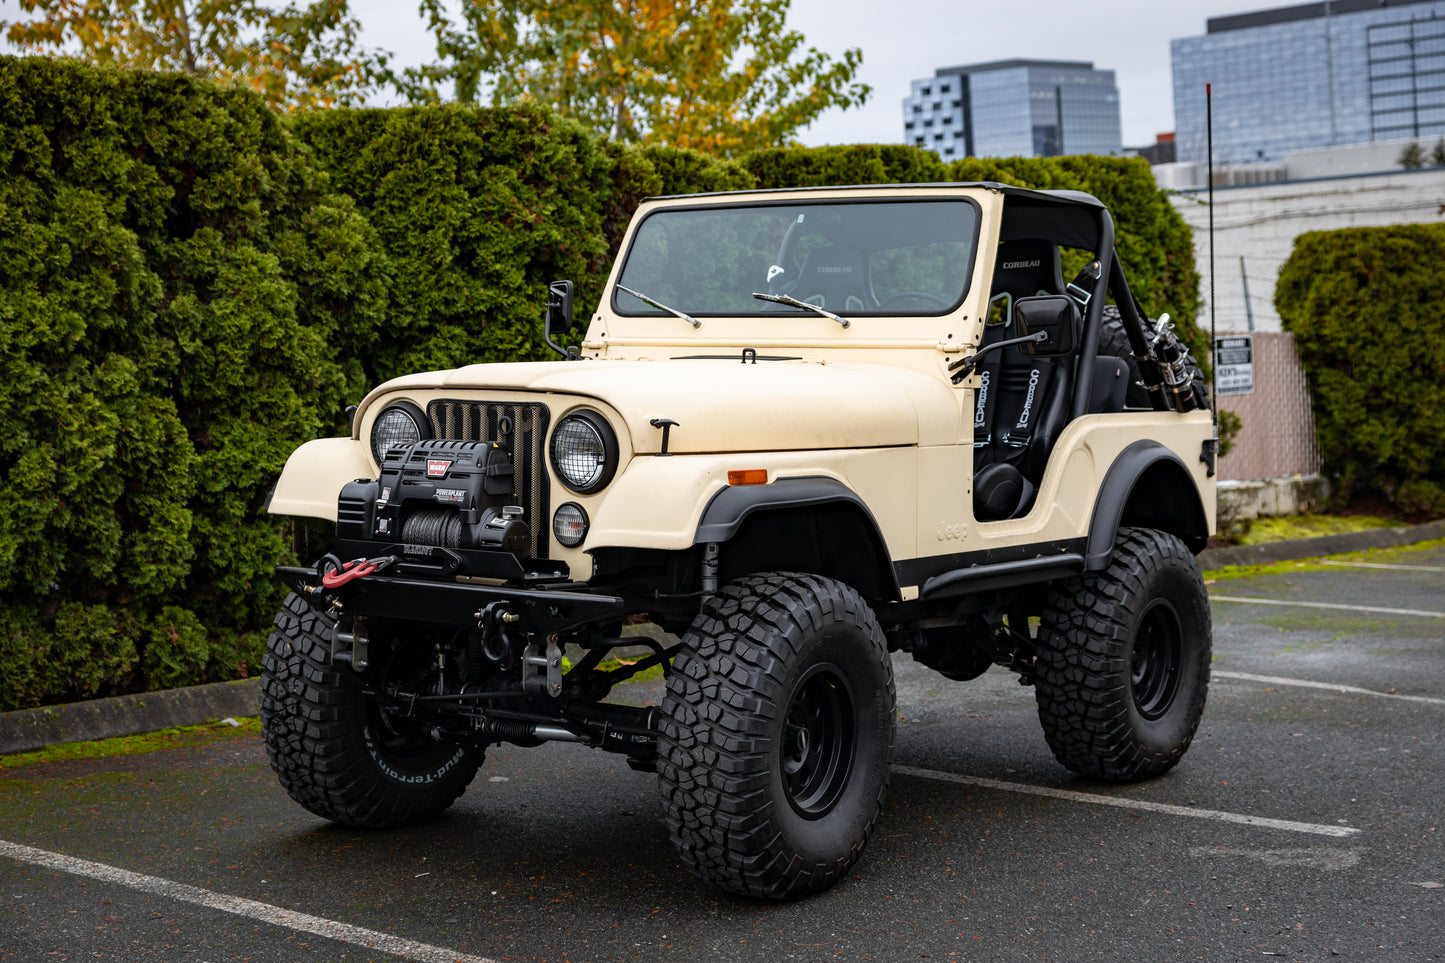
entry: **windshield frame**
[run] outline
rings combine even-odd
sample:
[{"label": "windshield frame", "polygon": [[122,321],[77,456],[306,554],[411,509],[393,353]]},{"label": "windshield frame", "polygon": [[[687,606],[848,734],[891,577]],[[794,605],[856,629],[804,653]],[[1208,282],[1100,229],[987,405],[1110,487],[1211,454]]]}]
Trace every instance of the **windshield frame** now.
[{"label": "windshield frame", "polygon": [[[968,254],[965,260],[961,288],[956,299],[946,307],[917,307],[904,311],[884,309],[848,310],[838,309],[838,313],[849,319],[896,319],[912,322],[952,316],[968,301],[978,260],[980,239],[984,228],[985,210],[977,199],[962,192],[935,190],[838,195],[817,196],[781,191],[766,198],[731,198],[727,201],[706,201],[678,203],[673,199],[646,212],[632,227],[627,236],[627,247],[617,261],[614,276],[608,290],[608,310],[617,319],[654,320],[667,315],[652,308],[623,307],[619,302],[619,285],[627,275],[629,263],[638,251],[638,240],[649,220],[663,215],[685,212],[783,208],[837,208],[884,204],[888,205],[942,203],[967,205],[972,213],[971,231],[967,233]],[[786,313],[699,310],[694,304],[681,308],[698,319],[732,318],[747,321],[790,321],[795,318],[816,317],[798,308]],[[768,284],[760,276],[756,290],[767,292]],[[899,247],[869,249],[867,253],[904,249]],[[657,292],[636,289],[655,297]]]}]

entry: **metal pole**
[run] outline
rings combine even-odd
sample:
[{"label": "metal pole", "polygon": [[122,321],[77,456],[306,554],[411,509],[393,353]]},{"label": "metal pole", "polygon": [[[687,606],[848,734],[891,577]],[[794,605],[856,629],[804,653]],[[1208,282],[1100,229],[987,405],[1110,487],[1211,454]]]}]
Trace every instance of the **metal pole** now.
[{"label": "metal pole", "polygon": [[1247,324],[1247,330],[1252,333],[1254,330],[1254,325],[1244,258],[1241,254],[1240,259],[1241,277],[1243,289],[1243,293]]}]

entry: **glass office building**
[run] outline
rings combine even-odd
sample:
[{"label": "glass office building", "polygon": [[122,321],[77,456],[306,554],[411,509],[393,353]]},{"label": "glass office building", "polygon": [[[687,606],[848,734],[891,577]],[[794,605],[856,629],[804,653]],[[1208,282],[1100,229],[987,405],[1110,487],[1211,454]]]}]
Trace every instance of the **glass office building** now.
[{"label": "glass office building", "polygon": [[1172,65],[1177,157],[1181,161],[1204,161],[1207,153],[1205,84],[1212,84],[1214,157],[1217,163],[1282,162],[1286,150],[1418,138],[1432,142],[1445,134],[1445,0],[1330,0],[1210,19],[1205,35],[1172,40]]},{"label": "glass office building", "polygon": [[938,69],[933,77],[912,81],[910,95],[903,100],[904,142],[935,151],[946,161],[971,156],[1056,156],[1064,154],[1121,155],[1122,145],[1118,92],[1113,70],[1095,70],[1091,62],[1008,60]]}]

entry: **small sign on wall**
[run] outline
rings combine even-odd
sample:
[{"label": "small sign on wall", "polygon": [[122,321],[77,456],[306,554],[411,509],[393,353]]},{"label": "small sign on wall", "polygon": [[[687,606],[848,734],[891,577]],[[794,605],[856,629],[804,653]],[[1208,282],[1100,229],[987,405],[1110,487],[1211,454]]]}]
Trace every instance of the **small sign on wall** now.
[{"label": "small sign on wall", "polygon": [[1217,394],[1221,396],[1254,393],[1254,369],[1252,336],[1219,336],[1215,341],[1215,377]]}]

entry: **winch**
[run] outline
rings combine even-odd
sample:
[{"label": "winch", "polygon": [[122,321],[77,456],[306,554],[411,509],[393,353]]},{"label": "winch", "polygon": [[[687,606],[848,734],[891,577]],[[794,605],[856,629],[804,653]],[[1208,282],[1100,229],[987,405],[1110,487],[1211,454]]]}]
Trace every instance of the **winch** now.
[{"label": "winch", "polygon": [[499,549],[525,556],[530,544],[530,529],[522,517],[523,509],[514,504],[514,468],[508,451],[499,443],[487,441],[422,440],[405,447],[394,447],[386,453],[379,479],[359,479],[344,485],[338,500],[337,538],[459,549]]}]

